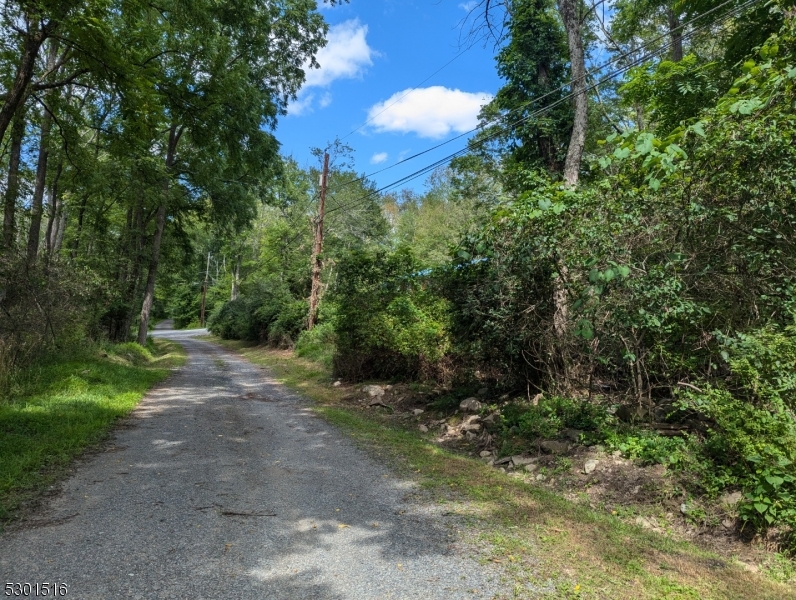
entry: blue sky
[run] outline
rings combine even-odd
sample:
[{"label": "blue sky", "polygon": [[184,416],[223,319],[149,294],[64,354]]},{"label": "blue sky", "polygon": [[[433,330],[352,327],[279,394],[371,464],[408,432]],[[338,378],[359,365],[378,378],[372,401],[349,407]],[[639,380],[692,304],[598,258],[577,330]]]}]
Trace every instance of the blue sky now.
[{"label": "blue sky", "polygon": [[[302,165],[316,164],[309,147],[323,147],[337,136],[354,148],[356,171],[369,173],[389,166],[408,156],[456,136],[476,125],[478,110],[502,85],[495,71],[494,46],[477,42],[465,50],[469,25],[461,22],[467,15],[467,0],[352,0],[349,4],[333,8],[321,7],[330,28],[328,45],[317,55],[321,69],[308,71],[306,83],[288,116],[282,118],[276,132],[284,154],[293,156]],[[436,151],[374,176],[373,180],[382,187],[464,146],[465,137]],[[407,185],[416,189],[423,187],[424,177]],[[431,75],[464,50],[462,54],[438,73]]]}]

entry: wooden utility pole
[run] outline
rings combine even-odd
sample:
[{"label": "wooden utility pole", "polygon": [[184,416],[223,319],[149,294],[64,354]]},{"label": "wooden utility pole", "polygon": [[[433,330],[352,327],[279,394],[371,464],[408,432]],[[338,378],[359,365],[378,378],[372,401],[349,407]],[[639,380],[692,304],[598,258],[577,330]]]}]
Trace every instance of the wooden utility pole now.
[{"label": "wooden utility pole", "polygon": [[325,152],[323,168],[320,181],[320,190],[319,211],[317,219],[315,223],[315,237],[311,261],[312,265],[312,282],[308,322],[308,330],[312,329],[316,321],[320,290],[321,283],[320,279],[321,271],[321,256],[323,241],[323,227],[325,208],[325,201],[327,185],[329,160],[329,154]]},{"label": "wooden utility pole", "polygon": [[209,251],[208,254],[206,272],[202,290],[202,297],[200,319],[200,323],[203,328],[205,324],[205,304],[209,273],[209,269],[211,254]]}]

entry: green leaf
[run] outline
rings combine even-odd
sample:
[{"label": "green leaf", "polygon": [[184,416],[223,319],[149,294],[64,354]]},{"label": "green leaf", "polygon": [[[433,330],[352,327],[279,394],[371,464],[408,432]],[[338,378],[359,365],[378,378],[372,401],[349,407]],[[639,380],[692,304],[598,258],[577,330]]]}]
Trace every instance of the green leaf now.
[{"label": "green leaf", "polygon": [[754,505],[755,509],[761,514],[765,513],[768,509],[770,505],[764,503],[756,502]]},{"label": "green leaf", "polygon": [[629,157],[631,152],[629,148],[624,147],[622,148],[618,148],[614,151],[613,156],[619,160],[623,160]]},{"label": "green leaf", "polygon": [[764,479],[771,485],[776,489],[784,483],[784,479],[782,477],[776,476],[768,476]]}]

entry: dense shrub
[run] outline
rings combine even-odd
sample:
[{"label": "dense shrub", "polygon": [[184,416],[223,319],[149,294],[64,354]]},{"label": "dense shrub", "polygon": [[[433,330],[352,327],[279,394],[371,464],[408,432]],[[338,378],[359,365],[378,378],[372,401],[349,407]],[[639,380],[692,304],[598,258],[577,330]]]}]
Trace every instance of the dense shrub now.
[{"label": "dense shrub", "polygon": [[47,352],[67,349],[80,343],[88,337],[98,335],[97,304],[103,295],[93,273],[87,270],[73,267],[68,264],[54,261],[46,265],[28,264],[23,257],[18,257],[10,254],[0,255],[0,395],[14,373]]},{"label": "dense shrub", "polygon": [[265,342],[279,346],[292,346],[304,326],[308,309],[307,301],[294,299],[286,285],[271,277],[248,286],[236,300],[230,300],[218,306],[208,320],[208,327],[211,332],[225,339],[240,339]]},{"label": "dense shrub", "polygon": [[354,380],[372,377],[444,377],[444,358],[450,347],[448,335],[448,304],[434,292],[424,274],[417,272],[417,266],[410,251],[405,248],[394,252],[380,251],[359,251],[353,253],[340,262],[337,286],[334,295],[337,312],[335,327],[337,342],[337,352],[334,358],[334,369],[339,376]]}]

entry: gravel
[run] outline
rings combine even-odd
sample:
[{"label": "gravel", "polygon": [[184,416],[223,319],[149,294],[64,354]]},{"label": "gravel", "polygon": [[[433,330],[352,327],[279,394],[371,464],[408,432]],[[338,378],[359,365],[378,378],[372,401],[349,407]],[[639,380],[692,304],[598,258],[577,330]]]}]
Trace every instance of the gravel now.
[{"label": "gravel", "polygon": [[500,591],[500,574],[492,566],[479,564],[478,550],[462,541],[456,531],[462,524],[443,515],[441,508],[425,500],[413,482],[401,479],[312,412],[307,401],[286,390],[265,371],[195,336],[205,330],[182,332],[159,329],[153,334],[182,342],[189,354],[188,364],[152,391],[100,451],[81,460],[61,489],[34,517],[6,531],[0,538],[0,582],[66,582],[70,599],[158,598],[225,599],[490,598]]}]

